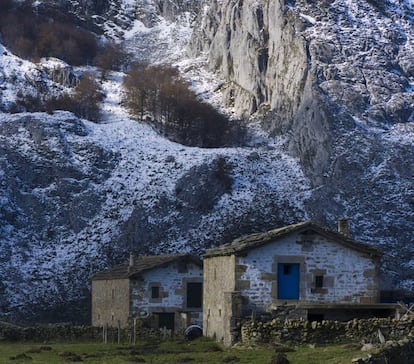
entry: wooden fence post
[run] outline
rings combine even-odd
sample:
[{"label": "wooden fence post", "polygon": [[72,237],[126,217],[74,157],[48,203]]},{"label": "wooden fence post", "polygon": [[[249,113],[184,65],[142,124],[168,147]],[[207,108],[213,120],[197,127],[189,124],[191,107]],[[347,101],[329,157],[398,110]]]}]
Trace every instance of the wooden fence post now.
[{"label": "wooden fence post", "polygon": [[118,345],[120,344],[121,338],[121,323],[119,319],[117,323],[118,331]]},{"label": "wooden fence post", "polygon": [[138,319],[134,318],[133,327],[133,342],[135,346],[136,344],[136,332],[137,320]]}]

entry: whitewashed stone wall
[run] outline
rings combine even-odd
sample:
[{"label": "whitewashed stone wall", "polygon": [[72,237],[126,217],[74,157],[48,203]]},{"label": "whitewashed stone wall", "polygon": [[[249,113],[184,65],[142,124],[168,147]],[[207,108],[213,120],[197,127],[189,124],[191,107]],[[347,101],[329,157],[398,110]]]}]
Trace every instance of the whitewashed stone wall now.
[{"label": "whitewashed stone wall", "polygon": [[[248,301],[246,307],[260,311],[267,311],[274,305],[280,303],[277,298],[277,263],[300,263],[300,279],[299,298],[300,302],[321,303],[374,303],[378,302],[379,293],[378,288],[378,271],[377,262],[365,254],[354,250],[318,235],[314,235],[305,237],[298,234],[294,234],[277,241],[248,251],[246,256],[237,258],[236,269],[239,273],[236,282],[236,290],[241,291],[241,295]],[[324,288],[315,290],[315,275],[324,275]]]},{"label": "whitewashed stone wall", "polygon": [[[142,316],[145,314],[150,315],[155,312],[176,312],[177,315],[182,314],[180,318],[176,317],[176,323],[180,326],[185,326],[189,324],[197,324],[202,325],[202,308],[187,308],[187,282],[202,282],[203,273],[202,268],[192,263],[186,265],[186,269],[182,269],[185,265],[179,262],[175,262],[167,266],[156,268],[143,273],[140,279],[131,281],[131,314],[134,316]],[[156,299],[151,298],[151,290],[154,285],[159,287],[160,298]]]}]

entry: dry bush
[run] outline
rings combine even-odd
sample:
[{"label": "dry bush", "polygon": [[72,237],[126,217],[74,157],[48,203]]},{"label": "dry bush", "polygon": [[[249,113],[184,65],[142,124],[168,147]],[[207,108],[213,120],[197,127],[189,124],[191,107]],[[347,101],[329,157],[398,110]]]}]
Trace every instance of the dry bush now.
[{"label": "dry bush", "polygon": [[23,58],[32,59],[36,59],[50,56],[59,58],[73,65],[90,64],[96,55],[98,47],[95,35],[72,24],[56,20],[52,21],[46,17],[35,14],[29,6],[21,5],[10,6],[8,0],[0,0],[0,31],[2,35],[2,42],[16,54]]},{"label": "dry bush", "polygon": [[99,85],[91,74],[85,73],[80,80],[79,84],[78,84],[71,95],[66,93],[57,98],[53,98],[48,101],[46,107],[47,111],[62,110],[70,111],[79,117],[87,119],[95,122],[99,121],[100,113],[100,107],[99,103],[104,99]]},{"label": "dry bush", "polygon": [[125,94],[124,102],[131,112],[142,120],[150,120],[152,124],[156,126],[159,131],[171,139],[180,143],[188,145],[207,147],[214,147],[231,144],[234,136],[240,137],[242,133],[234,132],[233,125],[242,126],[238,123],[232,124],[225,116],[221,114],[210,105],[199,101],[194,92],[189,89],[185,81],[180,77],[177,69],[165,66],[150,66],[143,64],[133,64],[124,80]]},{"label": "dry bush", "polygon": [[102,78],[105,79],[108,71],[113,70],[120,71],[124,65],[128,60],[128,55],[122,47],[122,46],[113,42],[107,42],[99,47],[96,55],[94,61],[94,65],[100,68],[102,73]]},{"label": "dry bush", "polygon": [[14,2],[11,0],[0,0],[0,13],[2,13],[6,11],[8,11],[12,9],[14,5]]}]

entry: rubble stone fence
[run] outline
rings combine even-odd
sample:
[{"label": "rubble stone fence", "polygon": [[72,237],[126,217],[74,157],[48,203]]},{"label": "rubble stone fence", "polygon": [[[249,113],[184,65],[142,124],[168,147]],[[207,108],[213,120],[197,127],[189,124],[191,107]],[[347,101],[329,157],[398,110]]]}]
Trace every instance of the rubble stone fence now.
[{"label": "rubble stone fence", "polygon": [[60,341],[83,340],[100,339],[102,336],[102,329],[88,326],[58,325],[42,325],[26,327],[2,323],[0,326],[0,341],[15,342],[33,341],[38,342],[48,342],[54,340]]},{"label": "rubble stone fence", "polygon": [[388,341],[380,348],[379,352],[375,353],[369,354],[363,358],[358,358],[353,360],[351,364],[414,364],[414,338],[407,338],[402,340],[396,341]]},{"label": "rubble stone fence", "polygon": [[247,342],[269,343],[273,342],[284,343],[306,344],[317,343],[321,344],[330,343],[337,343],[355,341],[363,343],[383,343],[390,340],[395,341],[401,340],[408,337],[414,337],[414,319],[400,320],[389,318],[374,318],[370,319],[356,319],[346,322],[330,321],[326,320],[319,322],[311,322],[304,320],[279,320],[275,319],[267,322],[253,321],[248,321],[243,324],[241,330],[241,336],[242,342],[249,343]]},{"label": "rubble stone fence", "polygon": [[[0,323],[0,342],[23,342],[27,341],[47,343],[53,341],[79,341],[88,340],[114,343],[118,341],[118,327],[104,327],[81,326],[76,326],[68,324],[62,324],[40,325],[26,327],[5,323]],[[171,338],[170,330],[150,329],[139,325],[135,329],[135,335],[132,327],[124,328],[120,329],[119,336],[122,343],[132,343],[138,339],[158,338],[161,339]]]}]

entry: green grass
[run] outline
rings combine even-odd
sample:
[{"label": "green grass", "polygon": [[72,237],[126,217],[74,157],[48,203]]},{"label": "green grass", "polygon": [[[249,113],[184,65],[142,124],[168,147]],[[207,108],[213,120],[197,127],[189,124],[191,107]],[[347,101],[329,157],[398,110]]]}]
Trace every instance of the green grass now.
[{"label": "green grass", "polygon": [[295,352],[287,353],[287,356],[291,363],[298,364],[350,364],[353,358],[362,357],[367,356],[367,352],[364,353],[360,351],[360,345],[352,344],[337,344],[335,345],[322,345],[314,347],[307,345],[296,348]]},{"label": "green grass", "polygon": [[[226,348],[206,338],[193,341],[175,340],[162,342],[156,341],[141,342],[136,345],[89,343],[59,343],[39,344],[17,343],[0,343],[0,364],[19,364],[23,363],[42,364],[48,364],[73,363],[75,359],[81,359],[80,363],[98,364],[148,363],[155,364],[185,363],[204,364],[230,363],[251,364],[269,364],[274,353],[274,349],[270,347],[257,347],[237,346],[233,348]],[[356,345],[330,345],[328,346],[317,346],[313,348],[306,346],[294,347],[294,351],[287,354],[291,364],[350,364],[352,359],[362,355]],[[27,358],[23,355],[30,356],[31,360]]]}]

